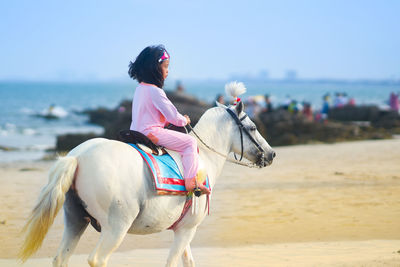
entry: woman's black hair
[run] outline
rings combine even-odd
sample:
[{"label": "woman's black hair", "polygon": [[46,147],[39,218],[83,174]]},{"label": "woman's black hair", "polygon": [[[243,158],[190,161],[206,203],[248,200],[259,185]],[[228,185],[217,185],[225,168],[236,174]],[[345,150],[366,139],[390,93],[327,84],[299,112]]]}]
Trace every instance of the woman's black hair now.
[{"label": "woman's black hair", "polygon": [[153,84],[160,88],[164,87],[164,80],[160,62],[159,61],[165,50],[165,48],[162,44],[157,46],[148,46],[139,54],[134,62],[131,61],[129,64],[129,69],[128,74],[132,79],[136,79],[139,83],[142,82]]}]

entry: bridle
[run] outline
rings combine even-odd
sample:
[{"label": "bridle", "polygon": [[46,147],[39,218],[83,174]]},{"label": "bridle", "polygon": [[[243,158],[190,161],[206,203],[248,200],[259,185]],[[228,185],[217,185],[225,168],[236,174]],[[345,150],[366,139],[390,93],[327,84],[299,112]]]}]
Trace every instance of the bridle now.
[{"label": "bridle", "polygon": [[[239,161],[241,161],[243,157],[243,151],[244,153],[243,146],[243,132],[245,133],[250,140],[256,147],[259,151],[259,152],[263,154],[265,153],[264,151],[254,138],[250,135],[249,131],[245,128],[242,122],[244,120],[247,118],[247,114],[240,118],[230,109],[228,107],[226,110],[231,116],[234,120],[239,128],[240,132],[241,146],[241,155]],[[235,153],[234,155],[236,160],[237,160]]]},{"label": "bridle", "polygon": [[[227,160],[236,164],[252,168],[258,168],[263,166],[264,164],[264,160],[265,152],[262,148],[257,142],[251,135],[247,129],[243,125],[242,121],[247,118],[247,114],[240,118],[230,109],[226,107],[226,110],[228,113],[234,120],[239,129],[240,133],[241,147],[241,155],[239,160],[237,160],[236,155],[235,153],[234,156],[236,160],[236,161],[230,159],[225,155],[217,151],[211,147],[206,144],[194,130],[190,124],[188,124],[189,127],[194,134],[201,143],[210,150],[219,155],[226,158]],[[255,145],[259,152],[258,156],[259,156],[258,164],[254,164],[242,163],[241,161],[243,158],[244,149],[243,148],[243,131],[254,145]]]}]

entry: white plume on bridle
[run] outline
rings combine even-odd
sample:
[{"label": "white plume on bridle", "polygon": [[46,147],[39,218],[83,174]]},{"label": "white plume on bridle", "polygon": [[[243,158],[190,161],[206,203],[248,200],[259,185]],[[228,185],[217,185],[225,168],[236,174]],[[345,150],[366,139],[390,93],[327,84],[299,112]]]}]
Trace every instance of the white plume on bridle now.
[{"label": "white plume on bridle", "polygon": [[234,81],[225,85],[225,91],[227,95],[235,99],[240,95],[244,94],[246,92],[246,88],[244,84],[242,82],[238,82]]}]

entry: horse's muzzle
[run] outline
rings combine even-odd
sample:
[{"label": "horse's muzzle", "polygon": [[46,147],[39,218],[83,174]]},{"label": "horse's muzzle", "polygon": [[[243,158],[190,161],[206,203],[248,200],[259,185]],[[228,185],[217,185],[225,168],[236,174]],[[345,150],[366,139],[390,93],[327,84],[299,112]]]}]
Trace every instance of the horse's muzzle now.
[{"label": "horse's muzzle", "polygon": [[257,156],[257,160],[256,165],[261,168],[272,164],[274,157],[275,159],[276,153],[273,151],[271,151],[266,157],[264,152],[259,152]]}]

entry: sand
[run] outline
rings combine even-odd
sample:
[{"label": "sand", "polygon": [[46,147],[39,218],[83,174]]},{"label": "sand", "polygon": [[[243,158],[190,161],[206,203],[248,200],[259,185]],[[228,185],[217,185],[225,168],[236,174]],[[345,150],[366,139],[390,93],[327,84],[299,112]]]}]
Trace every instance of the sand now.
[{"label": "sand", "polygon": [[[211,213],[200,226],[192,244],[193,253],[198,266],[400,266],[400,139],[277,147],[277,158],[272,166],[260,170],[227,164],[215,187],[211,207]],[[47,181],[46,173],[52,162],[0,163],[0,266],[18,266],[15,258],[22,239],[19,232],[42,187]],[[164,266],[172,239],[172,232],[166,232],[145,236],[128,235],[119,249],[111,257],[109,266]],[[63,225],[60,213],[36,256],[27,262],[25,266],[49,266],[61,239]],[[99,234],[89,227],[81,239],[69,266],[87,266],[86,260],[89,252],[93,249]]]}]

